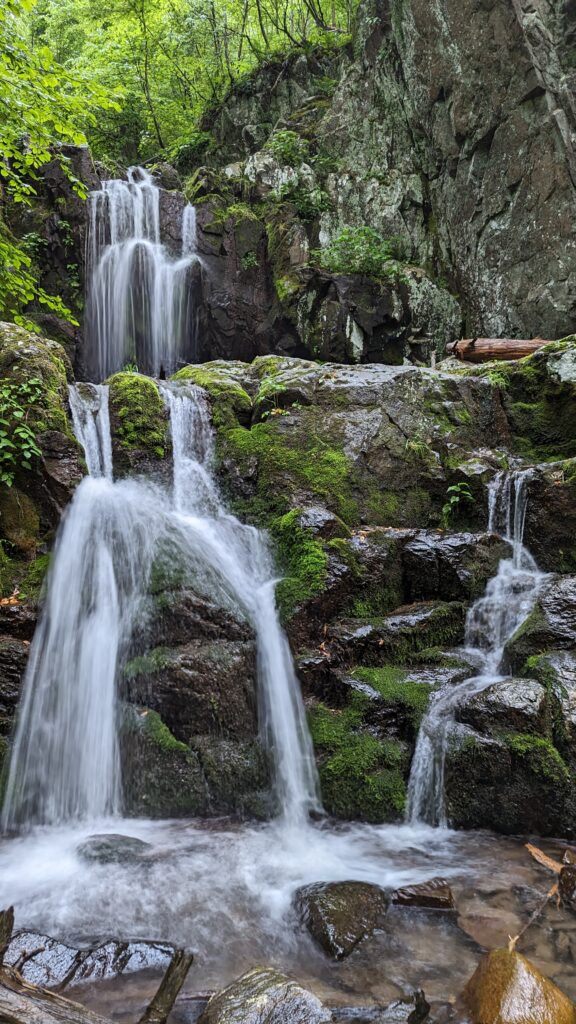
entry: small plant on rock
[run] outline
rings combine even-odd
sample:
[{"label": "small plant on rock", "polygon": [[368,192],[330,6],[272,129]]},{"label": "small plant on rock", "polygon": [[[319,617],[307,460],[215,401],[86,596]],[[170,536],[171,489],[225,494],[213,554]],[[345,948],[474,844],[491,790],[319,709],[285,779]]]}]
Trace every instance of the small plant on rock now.
[{"label": "small plant on rock", "polygon": [[279,163],[293,167],[297,167],[309,158],[309,145],[308,141],[295,132],[290,130],[278,130],[273,132],[264,148],[269,152],[277,159]]},{"label": "small plant on rock", "polygon": [[464,503],[474,503],[475,499],[470,490],[469,485],[465,482],[458,483],[447,488],[447,500],[442,509],[442,525],[444,529],[448,529],[453,521],[454,517]]},{"label": "small plant on rock", "polygon": [[16,473],[19,469],[32,470],[33,459],[40,457],[42,453],[36,442],[35,432],[26,420],[32,407],[39,403],[42,396],[42,381],[35,377],[19,383],[8,380],[0,380],[0,481],[9,487],[13,484]]}]

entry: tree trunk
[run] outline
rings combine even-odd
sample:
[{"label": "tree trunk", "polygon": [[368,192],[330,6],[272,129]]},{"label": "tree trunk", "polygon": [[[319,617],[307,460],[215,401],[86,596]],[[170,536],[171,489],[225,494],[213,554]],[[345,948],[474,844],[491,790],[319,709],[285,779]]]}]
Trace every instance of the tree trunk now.
[{"label": "tree trunk", "polygon": [[478,363],[493,360],[516,360],[531,354],[550,342],[539,338],[529,340],[519,339],[498,339],[477,338],[473,339],[464,339],[447,345],[447,353],[459,359],[470,362]]},{"label": "tree trunk", "polygon": [[193,955],[183,950],[177,950],[174,955],[157,992],[138,1024],[165,1024],[169,1014],[185,980],[193,960]]}]

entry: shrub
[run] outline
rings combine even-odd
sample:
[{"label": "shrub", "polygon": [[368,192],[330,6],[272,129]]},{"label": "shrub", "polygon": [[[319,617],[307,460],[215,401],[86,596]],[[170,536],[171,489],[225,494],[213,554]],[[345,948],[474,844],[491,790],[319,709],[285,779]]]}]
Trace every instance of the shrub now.
[{"label": "shrub", "polygon": [[303,138],[295,132],[290,130],[278,130],[273,132],[264,148],[269,152],[281,163],[295,168],[309,158],[309,144],[307,140]]},{"label": "shrub", "polygon": [[41,457],[41,452],[36,442],[35,433],[27,421],[28,414],[31,408],[38,404],[42,396],[42,380],[34,377],[20,383],[7,380],[0,381],[0,481],[10,487],[13,483],[16,473],[19,469],[32,470],[32,459]]},{"label": "shrub", "polygon": [[399,278],[401,271],[401,262],[403,255],[401,242],[398,238],[384,239],[377,231],[367,226],[357,228],[345,228],[327,247],[311,252],[311,262],[333,273],[359,273],[378,278]]}]

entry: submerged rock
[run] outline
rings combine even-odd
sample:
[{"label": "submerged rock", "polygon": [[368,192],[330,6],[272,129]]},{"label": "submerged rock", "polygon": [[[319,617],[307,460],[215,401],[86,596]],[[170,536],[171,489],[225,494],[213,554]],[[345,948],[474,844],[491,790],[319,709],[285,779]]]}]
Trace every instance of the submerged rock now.
[{"label": "submerged rock", "polygon": [[485,955],[463,992],[463,1000],[471,1016],[471,1024],[545,1024],[576,1024],[576,1007],[567,996],[548,979],[543,976],[533,964],[520,954],[499,948]]},{"label": "submerged rock", "polygon": [[341,960],[348,956],[361,941],[382,925],[388,906],[388,897],[380,887],[359,881],[318,883],[303,887],[296,892],[294,901],[302,921],[314,939],[332,959]]},{"label": "submerged rock", "polygon": [[409,998],[396,1000],[384,1008],[347,1008],[335,1009],[333,1013],[333,1024],[421,1024],[428,1019],[430,1007],[422,990],[416,992]]},{"label": "submerged rock", "polygon": [[258,967],[243,975],[211,999],[197,1024],[321,1024],[331,1021],[332,1015],[315,996],[286,976],[270,968]]},{"label": "submerged rock", "polygon": [[77,847],[77,854],[85,860],[103,863],[130,863],[142,861],[152,848],[151,844],[134,837],[117,834],[91,835]]},{"label": "submerged rock", "polygon": [[48,988],[57,987],[62,988],[87,981],[99,981],[150,968],[165,971],[174,953],[173,947],[164,943],[140,941],[127,943],[111,940],[94,947],[78,949],[43,934],[29,931],[20,931],[14,936],[4,957],[4,962],[17,968],[26,980],[33,984]]}]

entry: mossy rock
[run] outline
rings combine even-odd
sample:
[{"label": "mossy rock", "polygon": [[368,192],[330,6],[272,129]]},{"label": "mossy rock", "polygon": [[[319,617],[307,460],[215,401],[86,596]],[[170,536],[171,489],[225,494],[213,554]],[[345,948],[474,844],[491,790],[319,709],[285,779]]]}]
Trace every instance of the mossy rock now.
[{"label": "mossy rock", "polygon": [[217,429],[235,426],[239,423],[250,423],[252,411],[252,398],[238,380],[239,375],[234,372],[237,365],[244,367],[244,364],[222,361],[214,361],[198,366],[192,365],[184,367],[176,373],[172,379],[178,382],[191,382],[206,391],[211,401],[213,422]]},{"label": "mossy rock", "polygon": [[0,484],[0,532],[15,549],[22,554],[29,556],[34,555],[39,541],[40,527],[40,520],[37,507],[29,497],[15,486],[9,487]]},{"label": "mossy rock", "polygon": [[361,693],[354,693],[345,709],[334,710],[319,703],[309,711],[309,725],[317,756],[323,804],[328,813],[342,820],[359,820],[377,823],[397,820],[403,812],[406,796],[405,777],[408,765],[407,749],[398,741],[393,739],[379,739],[363,728],[362,723],[368,701]]},{"label": "mossy rock", "polygon": [[207,814],[208,809],[207,793],[204,778],[197,755],[186,745],[175,738],[157,713],[148,709],[124,706],[120,726],[120,740],[125,810],[128,815],[159,817],[188,817]]},{"label": "mossy rock", "polygon": [[168,415],[157,384],[151,379],[138,373],[128,372],[121,372],[112,376],[107,382],[109,389],[109,405],[113,443],[117,441],[115,455],[120,456],[119,461],[129,466],[134,464],[127,456],[131,453],[136,453],[148,460],[162,460],[166,453],[168,425]]},{"label": "mossy rock", "polygon": [[430,685],[410,678],[410,669],[396,665],[386,665],[375,668],[357,667],[351,673],[353,677],[369,685],[380,695],[388,708],[393,711],[398,710],[405,718],[415,738],[417,734],[421,721],[428,707],[430,696]]},{"label": "mossy rock", "polygon": [[0,323],[0,378],[6,378],[15,383],[23,383],[38,377],[42,386],[42,397],[30,410],[29,422],[36,432],[58,431],[73,437],[67,414],[67,394],[68,384],[73,378],[72,369],[64,348],[59,343],[35,334],[13,324]]}]

